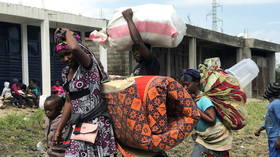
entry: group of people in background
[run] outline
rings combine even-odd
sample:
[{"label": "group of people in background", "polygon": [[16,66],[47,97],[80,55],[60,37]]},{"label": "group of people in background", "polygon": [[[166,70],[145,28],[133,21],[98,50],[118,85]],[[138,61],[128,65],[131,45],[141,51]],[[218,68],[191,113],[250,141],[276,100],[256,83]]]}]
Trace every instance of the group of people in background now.
[{"label": "group of people in background", "polygon": [[20,80],[16,79],[13,79],[11,86],[9,82],[4,82],[4,87],[1,94],[1,98],[3,102],[9,102],[13,104],[19,108],[31,107],[36,108],[39,106],[39,100],[40,92],[39,88],[36,84],[34,80],[29,80],[29,84],[28,86],[18,81]]},{"label": "group of people in background", "polygon": [[[40,89],[36,83],[35,80],[29,80],[29,82],[28,87],[26,84],[22,83],[17,79],[13,79],[11,84],[7,81],[4,82],[4,87],[2,91],[0,99],[1,99],[2,103],[13,104],[17,107],[20,108],[24,108],[28,107],[37,108],[39,107],[39,98],[41,94]],[[65,93],[62,86],[60,85],[60,81],[56,80],[54,85],[53,85],[51,90],[52,94],[60,96],[64,98],[65,97]],[[7,106],[3,107],[2,108],[2,109],[6,107]]]}]

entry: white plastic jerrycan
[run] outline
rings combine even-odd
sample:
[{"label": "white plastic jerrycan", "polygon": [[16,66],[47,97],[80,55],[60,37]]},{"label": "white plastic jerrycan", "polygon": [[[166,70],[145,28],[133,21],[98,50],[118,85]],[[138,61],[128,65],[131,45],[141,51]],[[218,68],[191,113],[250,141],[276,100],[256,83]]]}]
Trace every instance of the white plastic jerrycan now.
[{"label": "white plastic jerrycan", "polygon": [[256,78],[259,72],[259,69],[257,65],[252,59],[248,58],[242,60],[230,68],[225,71],[231,74],[237,78],[240,84],[240,87],[243,88],[247,86],[254,78]]}]

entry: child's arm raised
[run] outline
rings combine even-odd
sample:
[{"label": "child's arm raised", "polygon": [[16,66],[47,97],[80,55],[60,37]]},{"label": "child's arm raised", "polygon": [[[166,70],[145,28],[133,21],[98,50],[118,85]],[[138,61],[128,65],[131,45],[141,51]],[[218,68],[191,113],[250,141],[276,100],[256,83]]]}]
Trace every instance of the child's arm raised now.
[{"label": "child's arm raised", "polygon": [[71,114],[72,107],[70,99],[68,95],[66,97],[66,102],[65,102],[63,111],[61,119],[57,129],[52,139],[52,141],[53,141],[55,145],[57,145],[62,141],[60,141],[61,139],[62,131],[69,119]]}]

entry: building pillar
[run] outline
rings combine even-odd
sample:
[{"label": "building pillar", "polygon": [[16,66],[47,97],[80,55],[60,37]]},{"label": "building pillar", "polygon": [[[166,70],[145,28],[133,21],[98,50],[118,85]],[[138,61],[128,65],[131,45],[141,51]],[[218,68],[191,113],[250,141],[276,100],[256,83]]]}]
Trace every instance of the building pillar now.
[{"label": "building pillar", "polygon": [[81,34],[81,39],[84,44],[85,42],[85,32],[82,31]]},{"label": "building pillar", "polygon": [[22,57],[22,83],[26,84],[27,86],[29,82],[29,74],[28,57],[28,47],[27,30],[27,24],[21,24],[21,43],[22,47],[21,51]]},{"label": "building pillar", "polygon": [[[242,50],[242,55],[241,59],[252,58],[252,53],[250,48],[248,47],[243,47]],[[244,88],[244,92],[245,91],[248,98],[252,98],[252,83],[250,83]]]},{"label": "building pillar", "polygon": [[237,52],[236,58],[237,62],[241,61],[242,59],[251,58],[252,58],[252,56],[251,49],[248,47],[245,47],[241,48],[237,48],[236,54]]},{"label": "building pillar", "polygon": [[276,60],[275,53],[273,53],[269,55],[268,60],[269,74],[269,81],[271,82],[275,82],[276,78],[275,72]]},{"label": "building pillar", "polygon": [[107,59],[108,61],[107,56],[107,49],[106,49],[102,46],[100,44],[99,48],[100,60],[104,68],[104,71],[107,72],[108,70]]},{"label": "building pillar", "polygon": [[242,60],[243,58],[243,48],[237,48],[236,53],[236,62],[238,62]]},{"label": "building pillar", "polygon": [[168,48],[167,55],[167,62],[166,65],[167,63],[166,69],[167,67],[166,71],[167,69],[167,76],[171,76],[171,52],[170,48]]},{"label": "building pillar", "polygon": [[243,54],[241,55],[243,55],[242,59],[248,58],[252,58],[252,53],[250,48],[248,47],[244,47],[243,50]]},{"label": "building pillar", "polygon": [[188,67],[189,66],[188,68],[197,68],[197,49],[196,38],[190,38],[189,43],[189,63]]},{"label": "building pillar", "polygon": [[40,29],[41,27],[41,52],[42,76],[42,94],[46,96],[50,95],[51,93],[51,80],[50,63],[50,47],[49,30],[49,23],[48,18],[42,21],[41,24]]},{"label": "building pillar", "polygon": [[201,47],[197,46],[197,51],[198,49],[197,56],[197,61],[198,65],[203,63],[204,61],[202,59],[202,55],[203,51]]}]

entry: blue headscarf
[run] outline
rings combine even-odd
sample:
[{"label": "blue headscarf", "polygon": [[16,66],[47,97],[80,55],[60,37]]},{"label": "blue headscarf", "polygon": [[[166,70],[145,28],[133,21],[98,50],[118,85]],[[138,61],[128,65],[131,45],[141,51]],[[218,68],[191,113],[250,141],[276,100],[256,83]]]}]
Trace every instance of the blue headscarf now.
[{"label": "blue headscarf", "polygon": [[182,70],[181,81],[196,82],[200,82],[201,76],[200,77],[200,72],[196,69],[184,69]]}]

